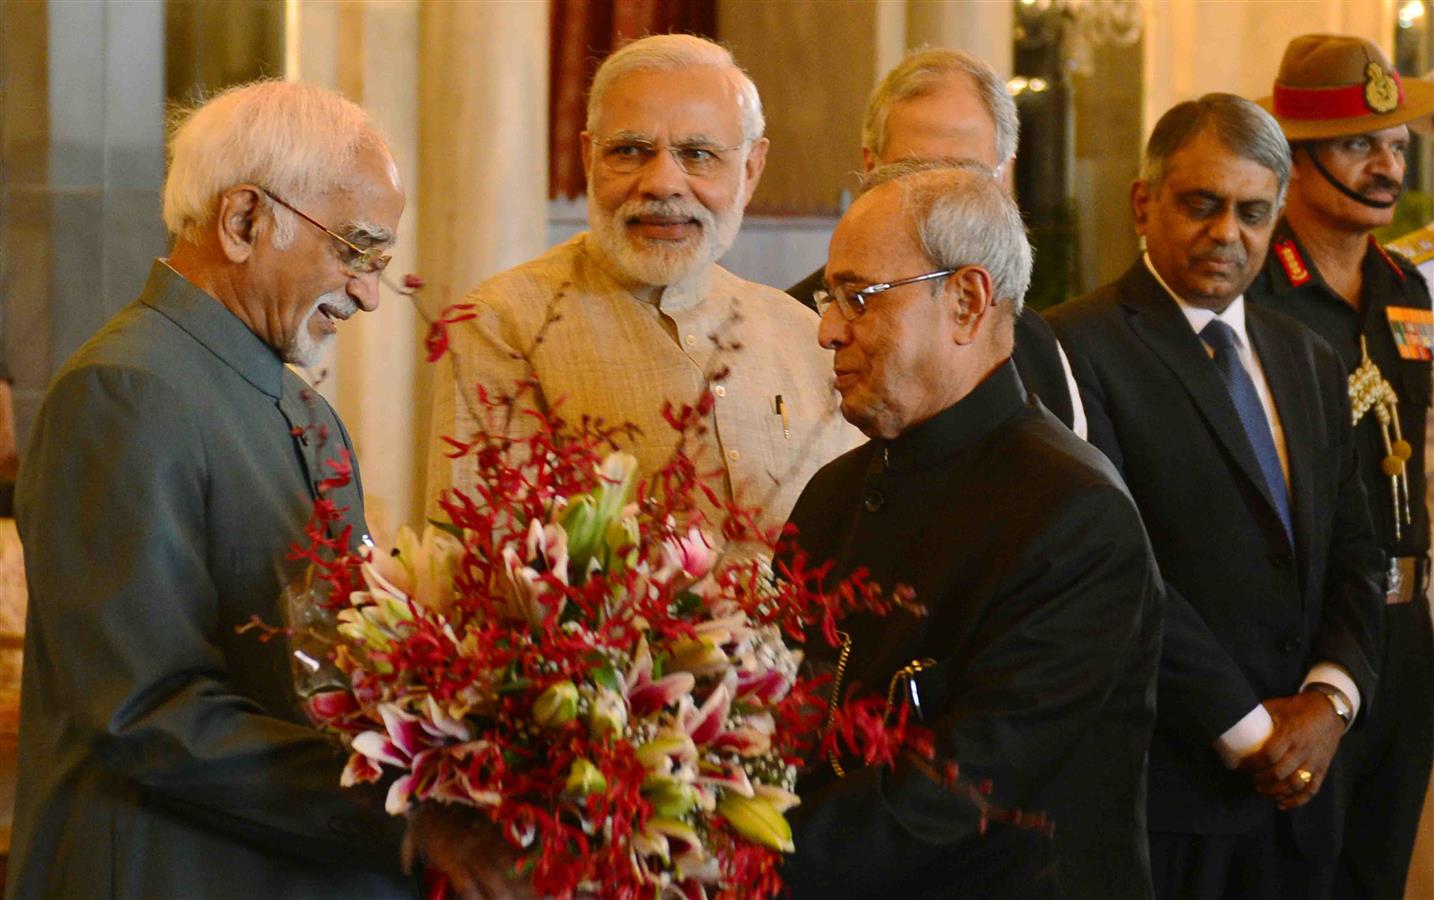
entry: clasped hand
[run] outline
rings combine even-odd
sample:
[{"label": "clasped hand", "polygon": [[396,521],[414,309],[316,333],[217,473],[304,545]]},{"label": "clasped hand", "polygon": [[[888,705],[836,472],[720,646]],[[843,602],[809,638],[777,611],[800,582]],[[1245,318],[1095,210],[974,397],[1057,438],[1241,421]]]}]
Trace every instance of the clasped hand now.
[{"label": "clasped hand", "polygon": [[1267,699],[1262,702],[1273,720],[1273,731],[1260,748],[1242,760],[1237,768],[1251,775],[1256,792],[1277,802],[1278,809],[1287,810],[1307,804],[1320,790],[1344,731],[1344,725],[1326,696],[1313,692],[1303,692],[1292,696]]}]

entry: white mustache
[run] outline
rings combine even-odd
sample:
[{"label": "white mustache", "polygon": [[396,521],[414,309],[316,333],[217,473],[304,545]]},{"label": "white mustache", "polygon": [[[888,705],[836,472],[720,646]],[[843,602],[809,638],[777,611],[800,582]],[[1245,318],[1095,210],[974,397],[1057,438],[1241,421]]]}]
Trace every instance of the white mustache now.
[{"label": "white mustache", "polygon": [[648,201],[634,200],[623,204],[619,211],[618,216],[621,221],[627,221],[635,218],[644,217],[679,219],[692,219],[697,221],[705,231],[710,231],[715,224],[715,218],[709,210],[699,204],[690,204],[678,201]]},{"label": "white mustache", "polygon": [[315,301],[310,315],[319,312],[320,308],[326,306],[332,311],[334,318],[347,319],[358,311],[358,305],[345,291],[333,291],[320,296]]}]

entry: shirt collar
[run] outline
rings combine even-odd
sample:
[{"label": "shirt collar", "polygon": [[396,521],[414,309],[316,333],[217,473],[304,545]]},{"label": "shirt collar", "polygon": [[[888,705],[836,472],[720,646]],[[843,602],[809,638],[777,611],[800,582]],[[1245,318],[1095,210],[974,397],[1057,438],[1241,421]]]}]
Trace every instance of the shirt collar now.
[{"label": "shirt collar", "polygon": [[888,441],[877,440],[886,469],[896,471],[936,465],[950,459],[954,454],[992,432],[1011,416],[1026,406],[1027,394],[1013,363],[1008,359],[973,390],[950,407]]},{"label": "shirt collar", "polygon": [[284,365],[278,354],[220,302],[195,286],[170,266],[167,260],[159,259],[154,262],[140,301],[172,321],[259,390],[276,399],[282,395]]},{"label": "shirt collar", "polygon": [[1212,320],[1219,319],[1233,330],[1241,347],[1249,347],[1246,326],[1245,306],[1243,294],[1231,301],[1224,310],[1218,313],[1212,310],[1190,304],[1177,295],[1169,286],[1154,266],[1147,252],[1142,258],[1147,269],[1169,296],[1177,305],[1192,329],[1198,335]]},{"label": "shirt collar", "polygon": [[665,286],[650,299],[641,296],[645,285],[623,272],[600,248],[586,231],[579,238],[583,250],[601,271],[611,279],[614,285],[640,302],[666,310],[683,310],[697,305],[705,295],[714,264],[709,263],[687,279]]}]

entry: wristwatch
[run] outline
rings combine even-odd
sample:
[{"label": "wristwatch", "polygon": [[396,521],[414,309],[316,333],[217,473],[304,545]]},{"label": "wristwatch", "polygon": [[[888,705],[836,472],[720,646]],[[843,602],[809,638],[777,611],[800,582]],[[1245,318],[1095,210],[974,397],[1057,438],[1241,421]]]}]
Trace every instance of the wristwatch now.
[{"label": "wristwatch", "polygon": [[1322,682],[1312,682],[1305,686],[1304,690],[1321,693],[1329,699],[1337,716],[1342,720],[1346,729],[1351,725],[1353,716],[1353,706],[1343,691],[1333,685]]}]

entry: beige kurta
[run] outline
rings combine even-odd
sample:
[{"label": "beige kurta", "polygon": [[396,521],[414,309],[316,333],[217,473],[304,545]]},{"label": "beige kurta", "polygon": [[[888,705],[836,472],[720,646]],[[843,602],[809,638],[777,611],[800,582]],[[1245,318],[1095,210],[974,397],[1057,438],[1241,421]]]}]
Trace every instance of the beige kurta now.
[{"label": "beige kurta", "polygon": [[[441,435],[465,438],[473,433],[477,384],[491,393],[511,393],[528,372],[528,357],[539,386],[537,405],[575,423],[585,416],[638,426],[642,434],[624,443],[645,476],[664,466],[677,446],[677,434],[662,417],[663,403],[696,404],[710,381],[716,401],[696,458],[700,471],[722,471],[718,493],[760,508],[764,527],[784,522],[803,486],[820,466],[861,441],[861,435],[841,418],[832,381],[831,354],[817,345],[817,316],[779,291],[740,279],[715,264],[692,282],[667,287],[657,304],[636,299],[583,234],[533,260],[487,280],[468,297],[479,317],[451,328],[451,351],[435,371],[434,439],[430,452],[428,492],[431,516],[440,489],[472,486],[472,461],[446,459]],[[507,429],[514,433],[528,426],[520,420]]]}]

